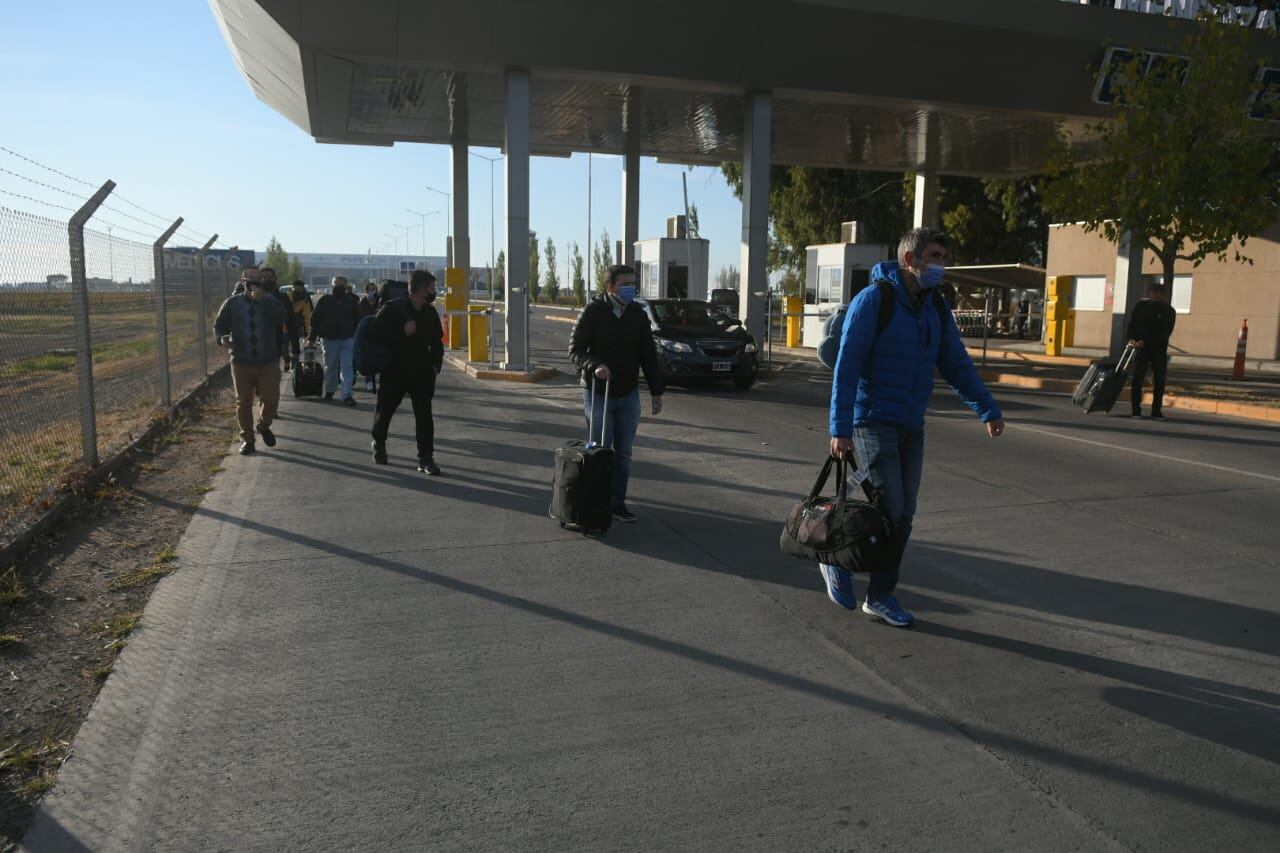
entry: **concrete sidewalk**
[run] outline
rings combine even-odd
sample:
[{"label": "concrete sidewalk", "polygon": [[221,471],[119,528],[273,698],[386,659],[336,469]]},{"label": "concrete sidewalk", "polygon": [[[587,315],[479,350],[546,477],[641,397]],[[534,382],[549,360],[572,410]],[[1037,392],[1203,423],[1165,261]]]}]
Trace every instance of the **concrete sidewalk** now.
[{"label": "concrete sidewalk", "polygon": [[[446,370],[437,397],[440,479],[415,473],[408,407],[393,422],[389,468],[368,462],[368,396],[357,410],[286,397],[277,429],[280,445],[251,457],[231,456],[179,547],[179,570],[162,581],[82,731],[25,844],[29,850],[257,849],[696,850],[879,849],[909,846],[956,851],[1123,849],[1110,835],[855,658],[740,574],[734,554],[772,537],[796,490],[759,485],[750,470],[770,452],[749,435],[726,429],[713,447],[672,426],[646,425],[648,455],[633,496],[645,507],[642,522],[594,540],[563,531],[545,515],[553,447],[582,431],[575,387],[537,388],[477,383]],[[804,570],[808,598],[821,597],[816,571]]]}]

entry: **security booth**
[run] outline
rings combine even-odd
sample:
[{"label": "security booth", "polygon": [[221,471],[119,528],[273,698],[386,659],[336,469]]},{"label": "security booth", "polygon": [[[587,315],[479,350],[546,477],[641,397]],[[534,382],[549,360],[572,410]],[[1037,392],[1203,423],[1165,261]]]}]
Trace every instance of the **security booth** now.
[{"label": "security booth", "polygon": [[1009,338],[1039,341],[1044,333],[1046,273],[1044,269],[1026,263],[948,267],[944,283],[953,291],[948,300],[962,337],[982,339],[984,361],[989,337]]},{"label": "security booth", "polygon": [[893,247],[883,244],[867,242],[864,224],[854,221],[841,223],[841,243],[815,245],[806,247],[806,281],[801,346],[816,348],[822,339],[827,318],[843,305],[847,304],[870,283],[870,271],[874,265],[893,256]]},{"label": "security booth", "polygon": [[709,256],[709,241],[699,238],[689,238],[684,215],[668,218],[667,237],[637,241],[635,247],[638,295],[651,299],[689,299],[706,300],[708,296]]}]

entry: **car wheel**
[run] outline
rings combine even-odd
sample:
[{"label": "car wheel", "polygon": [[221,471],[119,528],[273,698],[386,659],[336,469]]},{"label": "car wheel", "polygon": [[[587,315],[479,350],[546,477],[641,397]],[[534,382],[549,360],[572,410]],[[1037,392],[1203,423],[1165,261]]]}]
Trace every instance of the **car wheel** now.
[{"label": "car wheel", "polygon": [[745,376],[733,377],[733,383],[736,388],[740,390],[746,390],[752,387],[756,379],[756,373],[754,370],[752,373]]}]

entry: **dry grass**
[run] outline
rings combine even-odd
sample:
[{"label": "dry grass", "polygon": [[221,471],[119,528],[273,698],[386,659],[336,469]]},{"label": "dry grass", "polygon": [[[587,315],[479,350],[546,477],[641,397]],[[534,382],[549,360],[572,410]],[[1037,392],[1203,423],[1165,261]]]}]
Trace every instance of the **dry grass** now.
[{"label": "dry grass", "polygon": [[109,584],[109,588],[117,590],[130,589],[148,585],[173,572],[177,568],[173,564],[177,556],[176,552],[172,546],[166,546],[156,557],[153,565],[129,573],[113,579]]}]

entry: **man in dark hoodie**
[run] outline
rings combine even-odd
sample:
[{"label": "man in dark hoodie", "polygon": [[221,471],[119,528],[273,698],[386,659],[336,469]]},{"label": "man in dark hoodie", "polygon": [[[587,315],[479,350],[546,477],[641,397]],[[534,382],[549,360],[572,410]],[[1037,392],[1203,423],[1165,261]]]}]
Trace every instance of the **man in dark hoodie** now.
[{"label": "man in dark hoodie", "polygon": [[[223,303],[214,322],[214,335],[218,344],[229,349],[233,382],[237,399],[237,416],[242,443],[239,453],[246,455],[255,452],[255,431],[260,434],[268,448],[276,445],[276,439],[270,428],[279,404],[281,370],[279,361],[285,357],[284,308],[280,300],[263,289],[258,268],[249,267],[242,274],[245,291],[232,296]],[[253,412],[254,396],[261,398],[261,407],[255,427]]]},{"label": "man in dark hoodie", "polygon": [[1166,420],[1162,410],[1168,364],[1168,344],[1176,323],[1176,310],[1168,303],[1166,290],[1163,284],[1154,284],[1149,289],[1150,297],[1137,301],[1131,314],[1127,329],[1129,344],[1135,348],[1133,381],[1131,391],[1131,416],[1141,418],[1141,405],[1147,372],[1149,367],[1153,374],[1153,398],[1150,417],[1156,420]]},{"label": "man in dark hoodie", "polygon": [[298,335],[296,320],[289,294],[280,290],[275,270],[270,267],[261,267],[261,280],[264,291],[278,299],[285,309],[284,327],[285,335],[292,345],[289,351],[285,352],[283,356],[283,365],[286,372],[290,369],[292,359],[299,351],[296,343]]},{"label": "man in dark hoodie", "polygon": [[631,524],[637,518],[627,507],[626,500],[634,441],[640,420],[639,374],[642,368],[650,390],[652,415],[662,412],[664,387],[650,323],[643,309],[634,303],[636,292],[634,269],[618,264],[607,273],[606,292],[591,301],[583,310],[571,334],[569,354],[580,375],[583,388],[584,414],[588,421],[604,427],[603,446],[612,447],[615,453],[611,507],[613,518]]},{"label": "man in dark hoodie", "polygon": [[387,348],[391,365],[381,374],[372,434],[373,461],[384,466],[388,462],[386,443],[391,419],[406,394],[411,398],[414,415],[419,471],[436,477],[441,471],[434,461],[434,429],[432,407],[436,378],[443,364],[443,330],[439,315],[432,304],[436,298],[436,277],[424,270],[415,270],[411,276],[408,296],[385,302],[376,316],[370,333],[371,339]]},{"label": "man in dark hoodie", "polygon": [[332,292],[320,297],[313,309],[309,341],[314,343],[316,337],[320,337],[323,342],[325,364],[325,400],[331,400],[341,383],[342,400],[345,405],[356,406],[353,394],[354,373],[353,364],[355,331],[359,321],[358,300],[351,292],[350,284],[345,276],[335,276],[332,280]]}]

